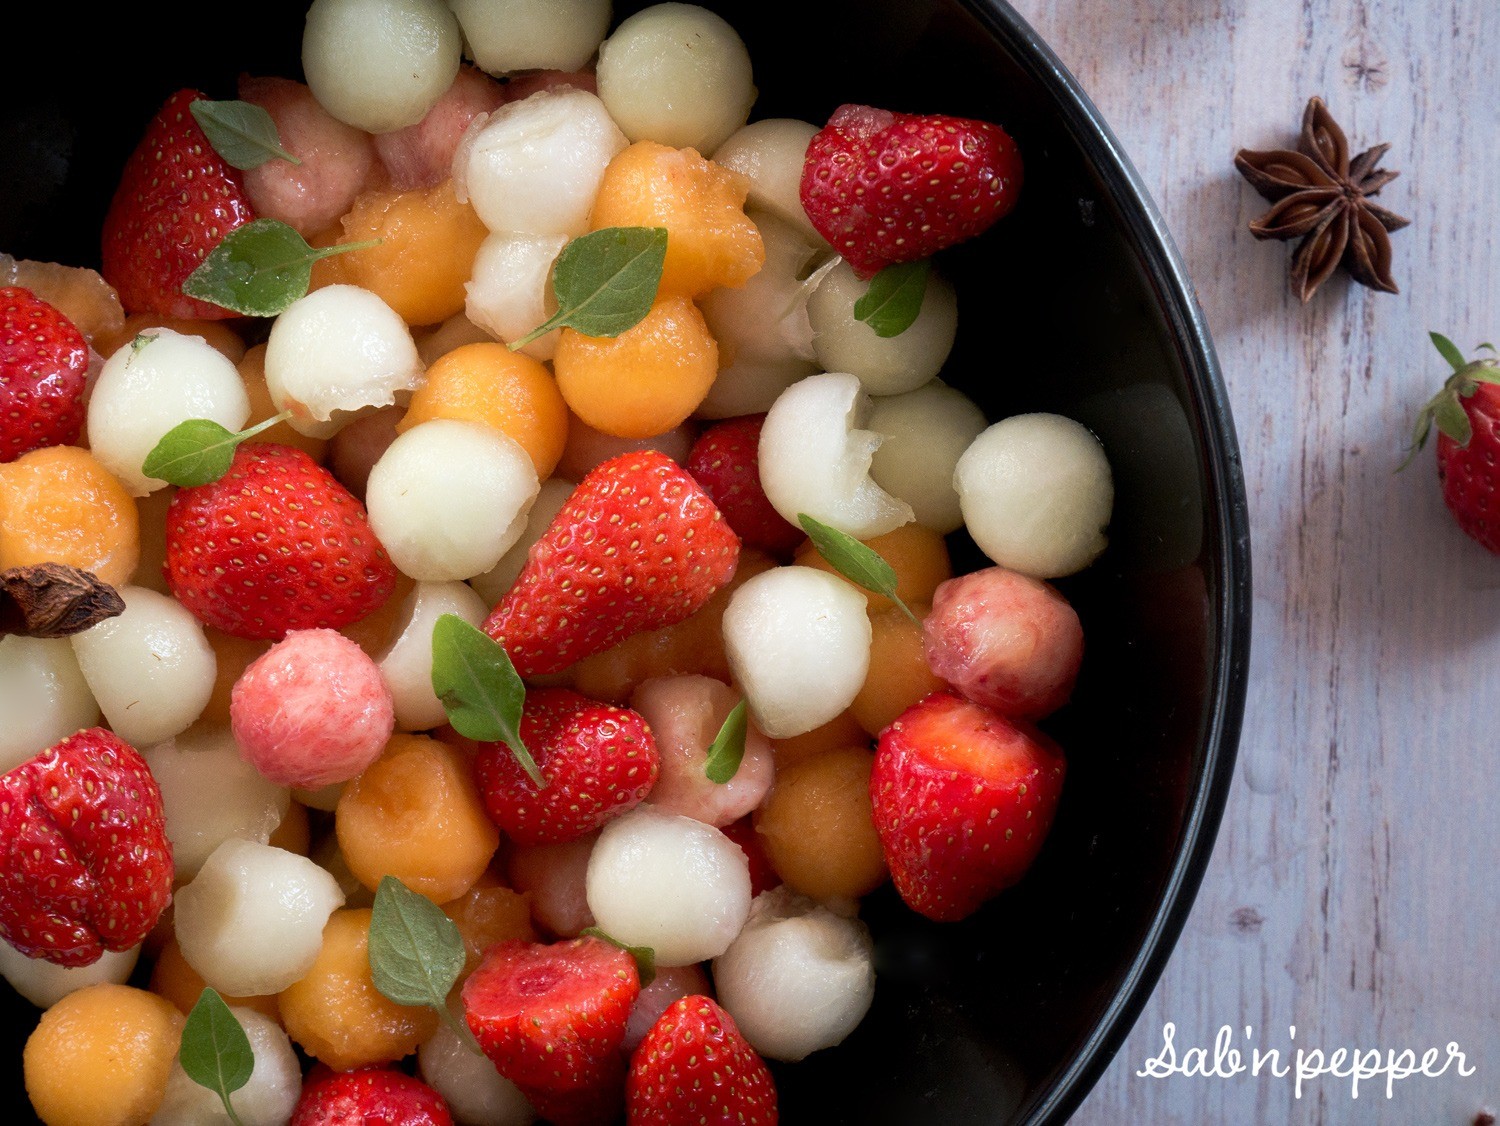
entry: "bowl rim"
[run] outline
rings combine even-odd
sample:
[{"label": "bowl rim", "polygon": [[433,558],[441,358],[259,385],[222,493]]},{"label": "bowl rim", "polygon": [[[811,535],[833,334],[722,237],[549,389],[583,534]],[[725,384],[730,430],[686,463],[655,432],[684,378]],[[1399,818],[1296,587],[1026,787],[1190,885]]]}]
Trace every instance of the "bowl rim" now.
[{"label": "bowl rim", "polygon": [[1206,506],[1210,531],[1217,539],[1207,557],[1218,564],[1211,573],[1221,594],[1214,609],[1218,642],[1210,678],[1209,707],[1203,753],[1191,787],[1182,833],[1144,940],[1123,977],[1122,984],[1096,1018],[1077,1054],[1033,1098],[1025,1123],[1062,1123],[1077,1109],[1122,1046],[1160,978],[1189,915],[1208,864],[1231,787],[1247,692],[1251,630],[1251,558],[1248,510],[1242,464],[1227,392],[1202,309],[1186,267],[1154,200],[1108,124],[1075,77],[1031,25],[1005,0],[959,0],[960,4],[1009,50],[1019,67],[1055,99],[1065,129],[1091,169],[1113,197],[1134,204],[1120,209],[1121,232],[1155,292],[1186,375],[1191,409],[1202,441],[1208,485]]}]

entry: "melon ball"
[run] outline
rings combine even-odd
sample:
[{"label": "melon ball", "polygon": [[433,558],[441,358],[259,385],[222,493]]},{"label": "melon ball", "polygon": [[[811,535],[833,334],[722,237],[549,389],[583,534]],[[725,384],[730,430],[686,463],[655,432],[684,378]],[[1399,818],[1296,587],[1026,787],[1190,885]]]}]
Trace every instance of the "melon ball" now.
[{"label": "melon ball", "polygon": [[463,1126],[528,1126],[536,1120],[536,1114],[527,1099],[511,1081],[501,1076],[488,1058],[477,1053],[445,1024],[419,1047],[417,1057],[421,1078],[444,1098],[455,1121]]},{"label": "melon ball", "polygon": [[140,952],[140,945],[119,952],[106,950],[96,961],[86,966],[72,967],[62,966],[42,958],[31,958],[15,949],[9,942],[0,941],[0,975],[20,994],[38,1008],[47,1009],[72,992],[101,983],[124,984],[134,971]]},{"label": "melon ball", "polygon": [[736,589],[722,618],[725,649],[735,679],[744,691],[752,720],[772,740],[800,735],[834,719],[852,703],[863,684],[868,670],[872,635],[864,593],[837,575],[803,565],[777,567],[753,577]]},{"label": "melon ball", "polygon": [[596,923],[587,901],[587,873],[591,856],[600,834],[596,831],[564,843],[533,846],[516,845],[510,851],[507,870],[510,881],[515,890],[529,897],[533,919],[553,935],[560,938],[572,938]]},{"label": "melon ball", "polygon": [[267,779],[245,759],[228,728],[200,726],[144,751],[142,755],[161,789],[167,837],[171,843],[177,880],[190,880],[219,845],[231,837],[265,844],[290,809],[291,791]]},{"label": "melon ball", "polygon": [[819,371],[815,363],[793,359],[761,359],[753,355],[737,356],[720,370],[706,397],[695,412],[697,417],[707,419],[727,419],[749,414],[766,413],[784,391]]},{"label": "melon ball", "polygon": [[963,516],[953,477],[959,458],[988,423],[980,409],[965,394],[934,379],[916,390],[875,399],[866,425],[884,438],[872,457],[871,477],[881,488],[912,506],[915,522],[945,535],[963,526]]},{"label": "melon ball", "polygon": [[164,486],[166,481],[146,475],[141,466],[162,437],[177,425],[191,419],[211,419],[234,433],[244,427],[252,409],[237,367],[201,337],[182,334],[167,328],[153,328],[117,350],[102,366],[88,402],[87,433],[92,455],[137,498]]},{"label": "melon ball", "polygon": [[540,486],[532,459],[516,441],[484,424],[448,419],[432,419],[401,434],[371,470],[365,498],[371,527],[400,571],[418,581],[437,582],[467,579],[490,570],[521,535]]},{"label": "melon ball", "polygon": [[521,535],[495,566],[488,571],[469,580],[469,585],[489,607],[495,607],[520,575],[532,546],[541,539],[546,530],[571,497],[576,487],[574,482],[553,476],[541,484],[536,499],[528,512],[526,525]]},{"label": "melon ball", "polygon": [[980,433],[958,461],[954,475],[964,520],[974,541],[991,560],[1001,566],[1040,579],[1063,577],[1084,569],[1105,550],[1114,492],[1109,460],[1097,438],[1080,423],[1054,413],[1032,413],[1001,420]]},{"label": "melon ball", "polygon": [[920,310],[913,324],[895,336],[880,337],[870,325],[855,318],[855,304],[867,291],[871,282],[857,278],[848,262],[842,260],[823,276],[809,299],[807,310],[813,332],[812,343],[818,360],[825,370],[853,373],[871,395],[892,395],[914,390],[938,375],[956,339],[957,303],[953,286],[934,269],[929,275]]},{"label": "melon ball", "polygon": [[377,664],[394,703],[396,727],[403,731],[424,731],[447,723],[446,711],[432,688],[432,636],[437,619],[446,614],[453,614],[478,628],[488,615],[490,607],[473,589],[461,582],[417,583],[398,611],[398,635],[377,658]]},{"label": "melon ball", "polygon": [[871,1005],[874,993],[873,944],[867,928],[858,919],[844,917],[781,886],[762,893],[755,900],[743,931],[712,965],[717,997],[751,1045],[765,1057],[787,1061],[798,1061],[812,1052],[839,1044],[859,1024]]},{"label": "melon ball", "polygon": [[476,343],[493,342],[495,338],[491,333],[475,324],[463,313],[457,313],[436,327],[422,334],[417,340],[418,352],[423,364],[429,366],[448,353],[468,344]]},{"label": "melon ball", "polygon": [[13,635],[0,638],[0,715],[6,718],[0,725],[0,773],[9,770],[77,731],[97,724],[101,712],[78,665],[72,646],[67,638],[41,639]]},{"label": "melon ball", "polygon": [[750,180],[749,203],[754,207],[774,212],[781,221],[791,224],[809,243],[826,251],[830,249],[825,239],[812,225],[801,203],[800,186],[808,145],[820,128],[808,122],[785,118],[767,118],[744,125],[720,145],[713,153],[714,162],[744,175]]},{"label": "melon ball", "polygon": [[629,1014],[622,1049],[631,1053],[644,1039],[654,1024],[671,1005],[685,996],[712,996],[712,984],[701,966],[697,963],[676,967],[659,967],[653,980],[642,988]]},{"label": "melon ball", "polygon": [[[466,286],[466,314],[471,322],[482,327],[497,339],[509,342],[522,338],[547,320],[557,309],[550,283],[553,265],[567,242],[566,235],[533,235],[497,231],[486,238],[475,257],[471,279]],[[524,346],[520,351],[542,361],[553,359],[561,329],[555,329]]]},{"label": "melon ball", "polygon": [[596,95],[572,87],[561,87],[506,104],[469,131],[454,158],[454,176],[461,192],[490,230],[535,235],[577,236],[587,231],[589,217],[607,164],[629,143]]},{"label": "melon ball", "polygon": [[872,403],[855,375],[834,372],[811,376],[792,385],[774,401],[763,425],[758,450],[761,484],[774,509],[794,526],[803,512],[862,541],[889,532],[913,519],[911,506],[882,490],[869,475],[873,455],[882,440],[879,434],[865,428]]},{"label": "melon ball", "polygon": [[651,140],[676,148],[692,148],[707,156],[746,122],[756,97],[749,54],[738,34],[723,18],[697,5],[661,2],[626,18],[600,47],[597,74],[599,96],[630,141]]},{"label": "melon ball", "polygon": [[652,946],[658,965],[671,967],[700,962],[722,953],[741,929],[750,908],[750,879],[745,852],[719,830],[695,819],[641,805],[612,821],[603,828],[589,860],[586,887],[588,904],[600,928],[625,945]]},{"label": "melon ball", "polygon": [[[247,1082],[229,1096],[240,1126],[281,1126],[290,1119],[302,1091],[302,1067],[288,1036],[274,1020],[255,1010],[237,1005],[230,1010],[246,1035],[253,1053],[253,1069]],[[165,1097],[150,1126],[229,1126],[232,1122],[217,1092],[190,1079],[179,1060],[174,1062],[167,1084]]]},{"label": "melon ball", "polygon": [[530,69],[580,70],[592,58],[606,34],[611,16],[610,0],[448,0],[461,26],[472,59],[482,70],[495,75]]},{"label": "melon ball", "polygon": [[394,404],[398,392],[412,391],[421,384],[424,370],[408,327],[383,299],[368,289],[337,283],[313,291],[292,304],[273,322],[265,355],[266,383],[277,411],[291,410],[290,424],[302,435],[330,438],[357,411]]},{"label": "melon ball", "polygon": [[195,878],[176,893],[174,911],[175,932],[184,958],[203,979],[221,993],[234,996],[255,996],[277,993],[302,977],[312,966],[321,947],[323,926],[345,898],[333,876],[307,858],[257,842],[229,839],[219,846],[203,865]]},{"label": "melon ball", "polygon": [[420,122],[452,84],[458,73],[462,52],[462,35],[455,15],[442,0],[314,0],[307,12],[302,44],[302,64],[308,86],[319,104],[338,120],[370,133],[388,133]]},{"label": "melon ball", "polygon": [[808,276],[820,254],[798,230],[768,211],[748,211],[758,230],[766,252],[762,268],[740,287],[712,289],[701,301],[703,314],[723,354],[741,360],[811,362],[815,357],[812,328],[808,315],[808,300],[812,289]]},{"label": "melon ball", "polygon": [[374,465],[394,441],[398,432],[397,427],[407,411],[402,407],[393,405],[358,415],[341,428],[329,444],[328,466],[338,481],[354,495],[362,500],[365,495],[369,474]]},{"label": "melon ball", "polygon": [[121,615],[104,621],[70,638],[80,669],[112,730],[133,747],[149,746],[180,734],[200,716],[212,695],[217,672],[217,658],[196,617],[173,598],[141,587],[125,586],[118,589],[127,606]]}]

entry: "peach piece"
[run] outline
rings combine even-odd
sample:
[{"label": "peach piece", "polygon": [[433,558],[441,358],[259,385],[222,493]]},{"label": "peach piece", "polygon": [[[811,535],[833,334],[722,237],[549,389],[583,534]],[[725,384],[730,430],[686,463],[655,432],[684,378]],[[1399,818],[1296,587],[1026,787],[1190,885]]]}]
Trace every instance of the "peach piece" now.
[{"label": "peach piece", "polygon": [[399,191],[432,187],[450,177],[454,155],[465,132],[475,119],[492,111],[509,99],[509,88],[474,67],[463,65],[448,90],[418,123],[374,138],[374,147],[394,189]]}]

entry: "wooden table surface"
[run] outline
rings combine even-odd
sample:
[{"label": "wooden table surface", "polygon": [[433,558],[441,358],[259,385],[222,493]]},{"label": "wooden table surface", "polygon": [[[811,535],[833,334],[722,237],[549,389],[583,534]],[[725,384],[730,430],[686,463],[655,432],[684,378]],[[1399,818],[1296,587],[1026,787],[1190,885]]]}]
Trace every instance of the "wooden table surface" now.
[{"label": "wooden table surface", "polygon": [[[1441,500],[1431,451],[1397,474],[1413,418],[1448,370],[1426,336],[1438,329],[1465,349],[1500,336],[1500,106],[1500,2],[1468,0],[1015,0],[1103,111],[1163,212],[1194,280],[1218,348],[1243,451],[1252,526],[1255,599],[1251,688],[1235,783],[1207,877],[1177,949],[1128,1041],[1074,1120],[1090,1124],[1341,1123],[1472,1124],[1500,1106],[1500,561],[1456,530]],[[1393,236],[1399,296],[1375,293],[1337,276],[1304,308],[1287,289],[1288,244],[1254,241],[1244,228],[1265,206],[1231,166],[1236,149],[1289,147],[1309,96],[1322,95],[1356,150],[1392,141],[1386,165],[1402,172],[1381,200],[1413,223]],[[1439,1050],[1429,1077],[1367,1081],[1354,1100],[1349,1078],[1310,1078],[1298,1098],[1293,1077],[1140,1077],[1146,1061],[1162,1053],[1166,1022],[1176,1025],[1175,1047],[1210,1046],[1223,1025],[1237,1048],[1370,1051]],[[1466,1077],[1446,1049],[1451,1041],[1464,1053]]]}]

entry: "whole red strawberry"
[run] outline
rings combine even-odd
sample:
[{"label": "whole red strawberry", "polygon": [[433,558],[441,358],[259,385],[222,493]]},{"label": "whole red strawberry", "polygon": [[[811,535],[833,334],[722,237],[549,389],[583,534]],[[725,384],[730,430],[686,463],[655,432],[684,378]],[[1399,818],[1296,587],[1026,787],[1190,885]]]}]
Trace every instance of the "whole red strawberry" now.
[{"label": "whole red strawberry", "polygon": [[213,319],[235,316],[231,311],[183,295],[182,283],[230,231],[255,218],[237,171],[219,156],[190,112],[189,105],[204,96],[193,89],[174,92],[148,126],[145,135],[127,161],[103,224],[102,275],[116,288],[126,312]]},{"label": "whole red strawberry", "polygon": [[777,1092],[767,1065],[742,1036],[730,1015],[709,997],[692,994],[675,1002],[661,1015],[632,1055],[626,1088],[627,1124],[634,1126],[772,1126],[778,1122]]},{"label": "whole red strawberry", "polygon": [[659,758],[653,734],[642,716],[632,710],[602,703],[565,688],[544,688],[527,693],[520,725],[520,736],[548,783],[539,790],[504,742],[482,743],[474,762],[478,785],[491,818],[514,842],[524,845],[556,844],[577,839],[641,802],[658,778]]},{"label": "whole red strawberry", "polygon": [[557,672],[640,631],[672,625],[690,616],[735,574],[740,541],[702,487],[683,468],[656,450],[620,454],[587,473],[562,510],[531,550],[522,573],[484,624],[485,632],[502,644],[522,677]]},{"label": "whole red strawberry", "polygon": [[1425,443],[1434,420],[1439,430],[1435,455],[1445,503],[1463,530],[1492,553],[1500,554],[1500,497],[1496,497],[1500,476],[1500,386],[1500,362],[1493,358],[1467,361],[1449,339],[1433,332],[1432,341],[1454,369],[1440,392],[1424,407],[1419,417],[1407,463]]},{"label": "whole red strawberry", "polygon": [[0,935],[25,955],[72,967],[92,964],[106,951],[125,951],[140,943],[155,925],[170,900],[175,868],[166,834],[160,790],[140,754],[109,731],[97,728],[83,730],[0,776]]},{"label": "whole red strawberry", "polygon": [[910,908],[935,921],[954,921],[969,915],[984,901],[1018,881],[1037,856],[1054,817],[1066,769],[1061,751],[1046,735],[1011,721],[946,689],[932,694],[910,707],[881,733],[870,783],[875,826],[897,890]]},{"label": "whole red strawberry", "polygon": [[1014,207],[1022,182],[1022,161],[1015,143],[998,125],[952,116],[901,114],[862,105],[841,105],[807,147],[800,188],[801,202],[812,224],[851,265],[858,276],[870,277],[887,265],[926,258],[947,247],[980,234]]},{"label": "whole red strawberry", "polygon": [[372,1067],[346,1072],[315,1069],[306,1082],[290,1121],[290,1126],[452,1126],[453,1120],[445,1100],[432,1088],[418,1079],[390,1067]]},{"label": "whole red strawberry", "polygon": [[76,444],[84,421],[83,395],[89,360],[89,348],[82,334],[64,314],[23,287],[0,287],[0,463],[11,461],[35,448]]},{"label": "whole red strawberry", "polygon": [[204,623],[238,637],[279,640],[292,630],[320,628],[338,629],[364,617],[383,604],[395,587],[396,570],[369,526],[365,508],[342,484],[300,449],[268,443],[247,443],[237,448],[229,471],[217,482],[179,490],[167,510],[165,576],[174,596]]},{"label": "whole red strawberry", "polygon": [[765,413],[719,421],[704,430],[692,448],[685,467],[715,503],[732,529],[747,547],[760,549],[785,561],[806,538],[804,531],[783,518],[772,506],[761,486],[758,463],[758,446]]}]

